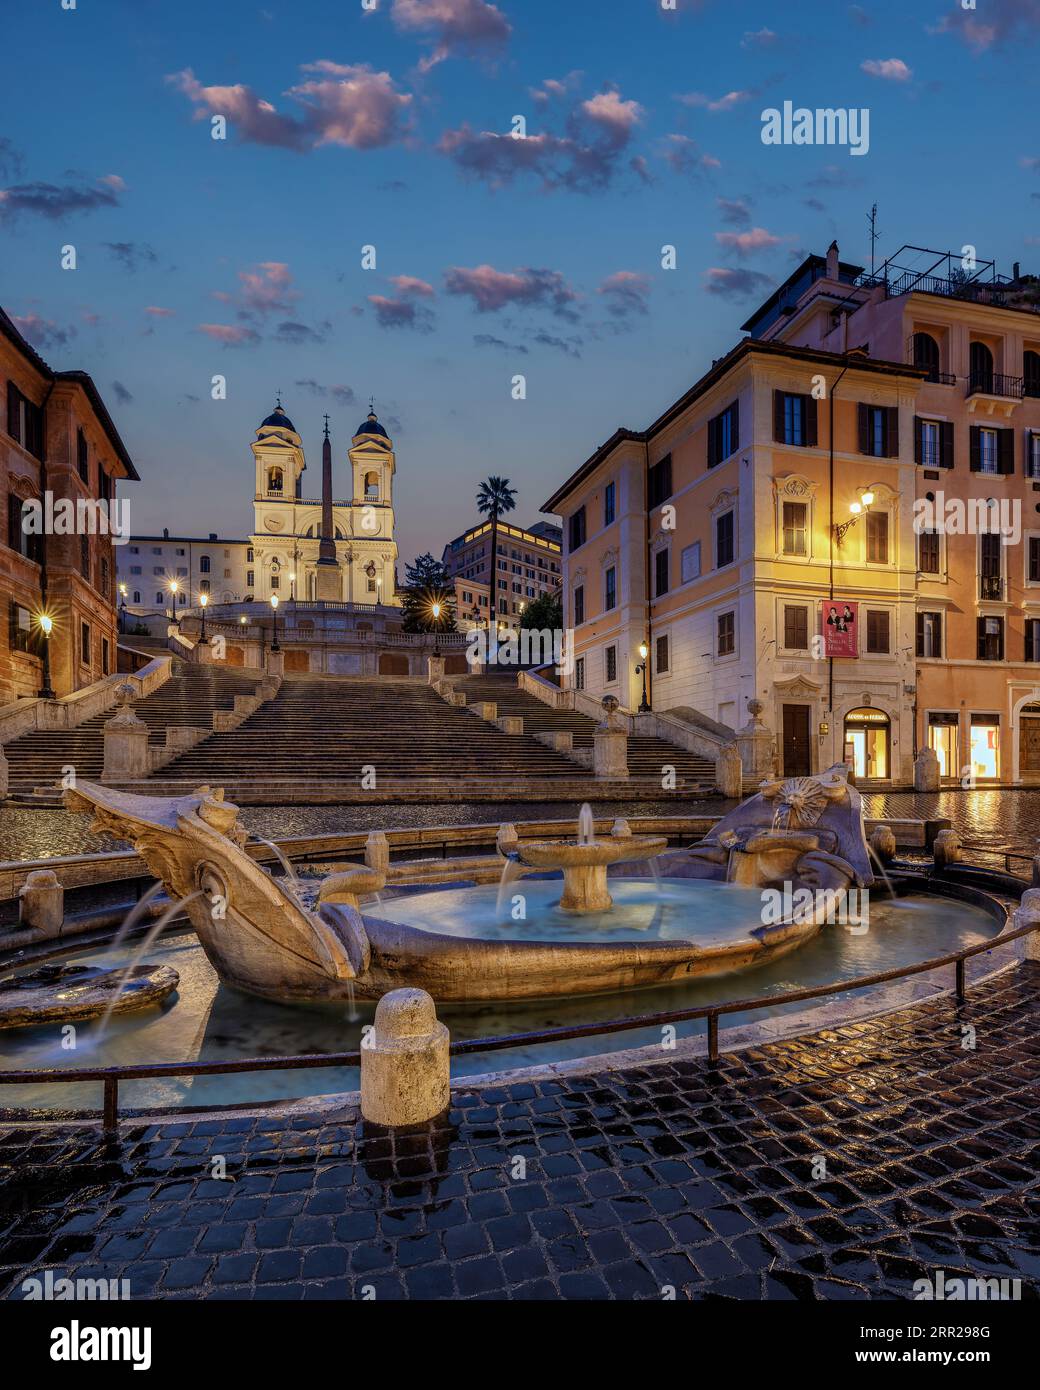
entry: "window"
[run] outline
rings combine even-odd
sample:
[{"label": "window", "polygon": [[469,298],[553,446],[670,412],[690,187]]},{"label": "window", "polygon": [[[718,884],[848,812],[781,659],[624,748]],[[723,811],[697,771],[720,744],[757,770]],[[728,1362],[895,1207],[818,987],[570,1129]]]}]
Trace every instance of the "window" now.
[{"label": "window", "polygon": [[710,469],[727,458],[739,448],[739,402],[733,402],[728,408],[708,421],[708,451],[707,462]]},{"label": "window", "polygon": [[733,654],[735,650],[735,613],[731,611],[718,615],[717,620],[717,640],[716,651],[718,656]]},{"label": "window", "polygon": [[103,637],[101,644],[102,668],[102,675],[107,676],[110,672],[110,644],[108,638]]},{"label": "window", "polygon": [[669,454],[648,470],[648,509],[652,510],[668,499],[672,493],[672,476],[671,455]]},{"label": "window", "polygon": [[365,474],[364,483],[364,492],[366,499],[377,499],[379,495],[379,478],[377,472],[369,472]]},{"label": "window", "polygon": [[30,611],[11,600],[9,607],[9,650],[27,653],[32,652],[35,646]]},{"label": "window", "polygon": [[1032,583],[1040,583],[1040,537],[1031,535],[1028,539],[1028,551],[1027,574],[1028,580]]},{"label": "window", "polygon": [[247,548],[246,557],[247,563],[254,563],[254,552],[252,547]]},{"label": "window", "polygon": [[210,579],[201,579],[199,582],[199,591],[205,593],[210,593]]},{"label": "window", "polygon": [[670,552],[667,547],[657,551],[654,558],[655,564],[655,596],[659,597],[669,591],[669,564]]},{"label": "window", "polygon": [[681,553],[681,582],[685,583],[699,577],[701,572],[701,548],[699,540],[684,548]]},{"label": "window", "polygon": [[815,447],[817,443],[817,401],[810,395],[794,394],[776,390],[774,394],[774,442],[799,447]]},{"label": "window", "polygon": [[984,532],[979,535],[979,597],[984,600],[1001,600],[1003,596],[1003,537],[998,532]]},{"label": "window", "polygon": [[1004,621],[1002,617],[980,617],[977,621],[977,659],[987,661],[1002,661],[1004,656]]},{"label": "window", "polygon": [[110,591],[110,568],[108,559],[102,555],[100,562],[100,592],[107,597]]},{"label": "window", "polygon": [[616,606],[616,568],[612,566],[605,572],[604,605],[606,611],[613,610]]},{"label": "window", "polygon": [[7,543],[10,549],[23,556],[38,563],[42,561],[43,536],[26,530],[23,523],[23,510],[25,499],[12,491],[8,496],[7,516],[8,520],[8,528]]},{"label": "window", "polygon": [[251,569],[247,571],[246,578],[246,583],[249,588],[254,587],[255,579],[254,580],[255,571]]},{"label": "window", "polygon": [[1035,479],[1040,479],[1040,431],[1027,431],[1026,442],[1025,465],[1026,476]]},{"label": "window", "polygon": [[803,556],[807,555],[807,519],[808,507],[806,503],[784,502],[782,508],[783,536],[783,551],[784,555]]},{"label": "window", "polygon": [[992,393],[994,385],[993,358],[991,350],[984,343],[973,341],[970,346],[970,358],[969,365],[970,371],[969,392],[983,392]]},{"label": "window", "polygon": [[9,381],[7,397],[7,433],[19,444],[36,458],[41,459],[43,455],[43,410],[24,397],[13,382]]},{"label": "window", "polygon": [[608,526],[613,523],[615,519],[616,499],[616,483],[612,481],[606,485],[604,493],[604,526]]},{"label": "window", "polygon": [[605,679],[607,683],[611,683],[617,680],[617,650],[616,646],[612,645],[605,649]]},{"label": "window", "polygon": [[586,520],[584,505],[569,518],[569,552],[572,553],[585,543],[586,537]]},{"label": "window", "polygon": [[584,589],[584,585],[579,585],[574,588],[573,601],[574,624],[576,627],[585,622]]},{"label": "window", "polygon": [[730,510],[716,518],[716,568],[721,568],[733,562],[735,557],[734,538],[734,512]]},{"label": "window", "polygon": [[133,598],[132,600],[134,604],[141,604],[141,595],[140,591],[133,591]]},{"label": "window", "polygon": [[211,570],[211,563],[209,555],[201,555],[199,562],[199,567],[200,573],[209,574]]},{"label": "window", "polygon": [[1028,619],[1025,624],[1025,643],[1024,660],[1028,662],[1040,662],[1040,619]]},{"label": "window", "polygon": [[91,660],[91,632],[90,625],[85,622],[81,622],[81,660],[84,664],[89,665]]},{"label": "window", "polygon": [[1014,430],[988,427],[972,426],[970,430],[970,467],[972,471],[993,474],[1011,474],[1014,470]]},{"label": "window", "polygon": [[874,406],[860,402],[858,407],[859,429],[859,453],[877,457],[895,457],[899,452],[898,429],[898,407]]},{"label": "window", "polygon": [[926,658],[942,658],[942,614],[938,612],[918,612],[917,617],[916,646],[916,656]]},{"label": "window", "polygon": [[889,564],[889,518],[887,512],[866,512],[866,563],[877,564]]},{"label": "window", "polygon": [[667,635],[657,637],[655,645],[655,670],[657,674],[666,674],[669,670],[669,639]]},{"label": "window", "polygon": [[89,484],[89,471],[88,448],[86,437],[82,428],[77,428],[77,468],[79,476],[84,483]]},{"label": "window", "polygon": [[914,417],[915,461],[923,466],[931,468],[952,468],[954,464],[953,441],[954,443],[953,423],[949,421],[938,421]]},{"label": "window", "polygon": [[585,657],[576,658],[575,665],[575,688],[581,690],[585,690]]},{"label": "window", "polygon": [[162,605],[164,602],[164,596],[162,592],[157,592],[155,596],[155,603],[158,605]]},{"label": "window", "polygon": [[272,468],[268,470],[267,481],[267,489],[269,493],[281,493],[283,490],[283,474],[281,468]]},{"label": "window", "polygon": [[280,588],[280,575],[272,573],[270,580],[270,585],[272,589],[276,590]]},{"label": "window", "polygon": [[1040,352],[1028,350],[1023,353],[1023,385],[1024,395],[1032,397],[1040,397]]},{"label": "window", "polygon": [[938,382],[940,377],[940,352],[938,343],[930,334],[923,332],[916,332],[913,336],[913,362],[916,367],[925,369],[928,374],[925,379],[930,382]]},{"label": "window", "polygon": [[130,571],[131,575],[138,575],[142,574],[142,567],[139,565],[134,566],[130,566]]},{"label": "window", "polygon": [[940,574],[940,535],[934,529],[920,532],[918,539],[918,571],[923,574]]},{"label": "window", "polygon": [[784,605],[784,630],[783,645],[786,650],[808,650],[808,608],[802,605]]},{"label": "window", "polygon": [[890,615],[888,611],[882,610],[867,610],[867,630],[866,649],[868,653],[882,654],[890,652]]}]

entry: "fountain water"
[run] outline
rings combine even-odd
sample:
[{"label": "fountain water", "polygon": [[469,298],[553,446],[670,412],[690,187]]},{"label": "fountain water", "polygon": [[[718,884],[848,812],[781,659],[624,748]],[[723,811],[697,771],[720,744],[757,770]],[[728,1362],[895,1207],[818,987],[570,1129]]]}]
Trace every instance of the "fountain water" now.
[{"label": "fountain water", "polygon": [[294,891],[298,894],[300,887],[299,879],[289,859],[274,841],[254,836],[254,841],[271,849],[277,857],[285,871]]},{"label": "fountain water", "polygon": [[99,1037],[103,1034],[119,1002],[120,997],[146,953],[177,914],[192,901],[204,896],[202,889],[171,903],[152,926],[124,969],[120,973],[116,987],[109,1003],[102,1016],[98,1031]]},{"label": "fountain water", "polygon": [[115,956],[125,939],[145,914],[149,905],[156,896],[162,892],[163,885],[161,880],[155,882],[138,900],[127,914],[113,939],[109,948],[109,954]]},{"label": "fountain water", "polygon": [[578,844],[584,846],[593,844],[595,837],[595,830],[594,819],[590,804],[586,802],[580,807],[578,821]]}]

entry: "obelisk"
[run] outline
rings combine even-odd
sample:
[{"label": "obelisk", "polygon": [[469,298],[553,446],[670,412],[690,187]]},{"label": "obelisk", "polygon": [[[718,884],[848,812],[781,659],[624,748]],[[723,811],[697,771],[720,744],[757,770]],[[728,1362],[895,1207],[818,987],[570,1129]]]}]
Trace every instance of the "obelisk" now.
[{"label": "obelisk", "polygon": [[316,569],[316,599],[327,601],[340,601],[342,597],[342,586],[334,533],[332,490],[332,455],[328,424],[329,418],[326,413],[322,457],[322,511],[320,533],[319,552]]}]

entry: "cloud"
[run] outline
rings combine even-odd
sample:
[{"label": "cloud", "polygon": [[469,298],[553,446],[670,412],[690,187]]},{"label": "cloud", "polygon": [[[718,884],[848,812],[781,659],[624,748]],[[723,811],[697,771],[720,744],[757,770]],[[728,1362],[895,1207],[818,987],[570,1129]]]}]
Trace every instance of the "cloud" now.
[{"label": "cloud", "polygon": [[549,334],[542,329],[534,335],[533,340],[538,345],[551,347],[561,351],[567,355],[577,358],[581,356],[580,350],[581,340],[575,336],[566,340]]},{"label": "cloud", "polygon": [[745,227],[750,225],[751,215],[749,203],[746,199],[731,200],[721,197],[716,197],[716,204],[724,221],[731,226]]},{"label": "cloud", "polygon": [[420,69],[425,70],[455,54],[486,49],[499,49],[506,44],[512,32],[511,26],[500,10],[488,0],[393,0],[391,18],[398,31],[432,37],[435,45],[434,52],[420,62]]},{"label": "cloud", "polygon": [[683,134],[671,133],[666,137],[663,158],[675,174],[697,176],[705,171],[720,168],[722,163],[716,158],[701,151],[696,141]]},{"label": "cloud", "polygon": [[712,113],[728,112],[740,104],[750,99],[755,93],[750,90],[733,90],[716,99],[709,98],[706,94],[698,92],[681,95],[677,99],[681,104],[692,107],[702,108]]},{"label": "cloud", "polygon": [[110,183],[98,180],[94,185],[83,181],[58,185],[39,181],[13,185],[0,191],[0,217],[13,220],[20,215],[40,216],[52,220],[61,220],[73,214],[92,212],[103,208],[119,206],[119,189],[113,188]]},{"label": "cloud", "polygon": [[383,147],[402,137],[401,121],[413,98],[397,89],[388,71],[376,72],[368,65],[340,65],[325,59],[302,66],[301,71],[313,76],[289,89],[285,94],[304,108],[300,116],[282,113],[244,84],[229,86],[203,86],[190,68],[171,75],[166,80],[187,96],[194,106],[197,121],[216,114],[224,115],[244,142],[287,148],[301,152],[329,144],[361,150]]},{"label": "cloud", "polygon": [[510,272],[499,271],[487,263],[473,268],[451,267],[445,273],[445,286],[447,294],[469,296],[478,312],[494,312],[510,305],[548,307],[555,316],[574,321],[578,316],[573,306],[578,298],[560,272],[544,269],[525,268]]},{"label": "cloud", "polygon": [[406,275],[390,276],[390,281],[396,288],[401,295],[408,296],[433,297],[435,293],[433,286],[420,278]]},{"label": "cloud", "polygon": [[0,136],[0,177],[18,177],[23,173],[24,162],[20,153],[9,138]]},{"label": "cloud", "polygon": [[635,128],[643,119],[643,108],[635,101],[624,99],[611,88],[575,105],[566,115],[564,133],[530,133],[523,137],[487,131],[475,132],[467,123],[443,134],[437,147],[465,173],[497,188],[510,183],[520,174],[531,174],[541,180],[544,189],[588,192],[608,186],[621,164]]},{"label": "cloud", "polygon": [[227,347],[252,346],[260,342],[260,336],[254,329],[239,325],[199,324],[198,331]]},{"label": "cloud", "polygon": [[154,249],[148,243],[122,242],[104,242],[103,245],[122,266],[126,270],[131,273],[135,272],[142,264],[154,264],[158,262],[158,257]]},{"label": "cloud", "polygon": [[297,387],[307,391],[316,396],[323,397],[332,396],[338,404],[346,406],[354,403],[356,399],[355,392],[348,385],[340,384],[327,387],[319,383],[313,378],[298,380],[294,383]]},{"label": "cloud", "polygon": [[121,405],[126,405],[132,402],[134,398],[131,392],[118,380],[114,380],[112,384],[112,388],[117,401]]},{"label": "cloud", "polygon": [[778,35],[766,27],[758,31],[746,31],[741,41],[741,48],[747,48],[768,49],[776,46],[778,42]]},{"label": "cloud", "polygon": [[507,342],[490,334],[483,333],[474,335],[473,340],[475,346],[482,346],[505,350],[514,353],[528,355],[528,349],[522,345]]},{"label": "cloud", "polygon": [[782,238],[768,232],[765,228],[757,227],[742,232],[715,232],[715,240],[722,246],[735,252],[738,256],[742,257],[773,248],[781,244]]},{"label": "cloud", "polygon": [[274,335],[275,339],[281,343],[294,346],[306,343],[319,344],[326,341],[332,328],[331,322],[326,320],[319,324],[317,329],[298,321],[290,320],[278,323]]},{"label": "cloud", "polygon": [[646,275],[635,272],[621,270],[607,277],[597,289],[597,294],[603,297],[609,313],[615,317],[622,318],[634,314],[647,314],[647,301],[651,288],[649,279]]},{"label": "cloud", "polygon": [[[287,263],[270,261],[258,264],[254,269],[239,271],[238,277],[241,284],[240,297],[245,315],[264,317],[272,313],[287,313],[299,298],[299,293],[292,289],[292,278]],[[217,297],[225,297],[219,291]]]},{"label": "cloud", "polygon": [[902,59],[894,58],[882,60],[865,60],[861,65],[861,70],[869,75],[891,81],[905,82],[912,78],[912,71]]},{"label": "cloud", "polygon": [[433,315],[429,309],[411,297],[392,297],[374,294],[367,297],[375,312],[377,321],[381,327],[410,329],[421,332],[430,332],[433,326]]},{"label": "cloud", "polygon": [[978,53],[1013,40],[1031,40],[1040,32],[1040,0],[987,0],[984,9],[984,18],[979,18],[983,11],[967,11],[960,7],[953,8],[932,31],[953,33]]},{"label": "cloud", "polygon": [[176,311],[170,308],[160,306],[150,305],[145,308],[144,312],[148,315],[157,318],[163,318],[175,316]]},{"label": "cloud", "polygon": [[764,274],[746,269],[711,267],[705,273],[704,289],[709,293],[728,299],[742,299],[754,294],[763,293],[773,288],[773,281]]},{"label": "cloud", "polygon": [[12,320],[25,338],[36,348],[45,350],[53,348],[66,346],[77,333],[73,327],[64,328],[52,321],[43,318],[33,311],[23,316],[12,315]]}]

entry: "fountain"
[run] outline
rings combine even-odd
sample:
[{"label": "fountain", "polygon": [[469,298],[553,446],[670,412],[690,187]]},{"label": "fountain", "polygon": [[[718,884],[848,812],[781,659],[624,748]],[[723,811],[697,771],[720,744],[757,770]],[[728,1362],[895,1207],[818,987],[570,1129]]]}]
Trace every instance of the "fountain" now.
[{"label": "fountain", "polygon": [[622,835],[596,840],[591,808],[586,802],[580,810],[577,842],[547,841],[524,844],[512,853],[522,864],[541,869],[563,869],[564,889],[560,904],[564,910],[583,913],[611,909],[613,901],[607,887],[607,865],[616,863],[655,857],[668,848],[665,837]]}]

